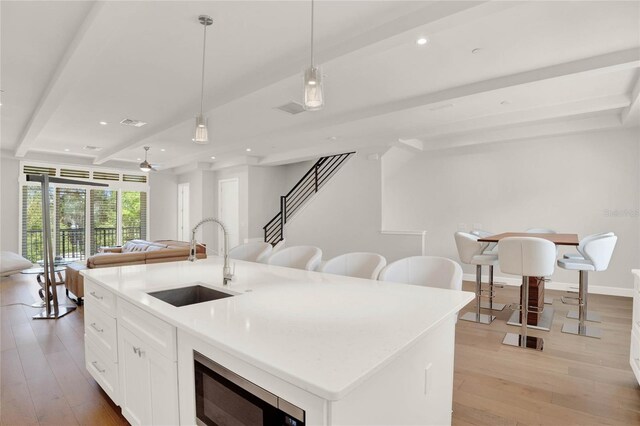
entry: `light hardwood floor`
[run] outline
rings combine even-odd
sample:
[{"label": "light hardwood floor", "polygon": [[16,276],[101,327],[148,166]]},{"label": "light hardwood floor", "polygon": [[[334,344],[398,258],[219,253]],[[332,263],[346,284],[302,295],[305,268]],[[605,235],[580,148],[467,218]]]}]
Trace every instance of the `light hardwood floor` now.
[{"label": "light hardwood floor", "polygon": [[[491,326],[459,321],[457,325],[453,425],[591,425],[610,424],[627,425],[640,424],[640,389],[628,365],[632,301],[626,298],[592,295],[589,306],[603,315],[603,338],[599,340],[564,334],[560,332],[568,307],[560,304],[558,292],[547,292],[557,298],[554,304],[556,311],[552,332],[534,331],[530,333],[546,338],[544,352],[524,350],[501,345],[504,332],[518,330],[505,324],[510,312],[505,309]],[[34,276],[17,274],[0,282],[1,392],[0,421],[2,425],[46,424],[51,425],[118,425],[127,423],[119,411],[84,369],[83,312],[82,308],[56,321],[32,321],[31,316],[37,310],[24,306],[3,306],[18,302],[33,303],[38,288]],[[518,288],[498,289],[498,302],[509,303],[517,299]],[[72,303],[64,297],[64,286],[59,286],[61,303]],[[465,289],[472,290],[472,283],[465,283]]]}]

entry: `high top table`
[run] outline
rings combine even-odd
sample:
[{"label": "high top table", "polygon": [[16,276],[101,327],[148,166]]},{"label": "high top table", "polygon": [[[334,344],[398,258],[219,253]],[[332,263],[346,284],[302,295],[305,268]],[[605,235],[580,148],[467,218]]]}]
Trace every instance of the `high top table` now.
[{"label": "high top table", "polygon": [[[549,331],[553,320],[554,310],[551,306],[544,307],[544,277],[529,277],[529,306],[535,310],[543,308],[543,312],[529,312],[527,323],[528,327]],[[508,232],[477,239],[481,242],[498,243],[501,239],[509,237],[533,237],[545,239],[551,241],[557,246],[578,246],[579,240],[577,234],[548,234],[517,232]],[[507,323],[511,325],[521,326],[521,314],[516,310],[512,315]]]}]

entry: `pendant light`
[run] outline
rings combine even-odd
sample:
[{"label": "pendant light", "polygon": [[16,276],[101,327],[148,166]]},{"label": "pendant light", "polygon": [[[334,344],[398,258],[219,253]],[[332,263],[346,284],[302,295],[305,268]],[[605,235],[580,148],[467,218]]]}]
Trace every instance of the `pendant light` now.
[{"label": "pendant light", "polygon": [[305,70],[304,75],[304,109],[310,111],[321,110],[324,105],[322,75],[320,67],[314,66],[314,0],[311,0],[311,47],[310,45],[311,56],[310,67]]},{"label": "pendant light", "polygon": [[204,38],[203,47],[202,66],[201,89],[200,113],[196,115],[195,132],[193,140],[196,144],[208,144],[208,119],[203,114],[204,80],[205,82],[205,64],[206,42],[206,28],[213,23],[212,18],[207,15],[200,15],[198,18],[200,24],[204,26]]},{"label": "pendant light", "polygon": [[147,160],[147,155],[150,148],[151,147],[146,146],[144,147],[145,153],[145,157],[144,161],[139,164],[139,166],[140,170],[144,172],[148,172],[155,169],[151,165]]}]

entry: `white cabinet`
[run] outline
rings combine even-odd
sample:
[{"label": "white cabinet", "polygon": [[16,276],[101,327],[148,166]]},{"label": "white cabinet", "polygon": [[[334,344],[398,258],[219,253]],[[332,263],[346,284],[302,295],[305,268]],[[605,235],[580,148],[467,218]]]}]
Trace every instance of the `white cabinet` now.
[{"label": "white cabinet", "polygon": [[85,279],[85,363],[87,369],[101,387],[122,410],[123,415],[132,425],[179,425],[176,335],[175,327],[119,297],[114,293],[86,278]]},{"label": "white cabinet", "polygon": [[117,348],[116,309],[115,311],[116,298],[114,294],[93,283],[89,280],[85,280],[85,289],[87,296],[85,296],[84,320],[85,330],[85,367],[115,403],[119,405],[118,361]]},{"label": "white cabinet", "polygon": [[632,325],[630,349],[630,364],[639,384],[640,382],[640,270],[634,270],[633,272],[635,277],[634,281],[633,304]]},{"label": "white cabinet", "polygon": [[130,423],[144,425],[158,425],[163,424],[174,425],[179,424],[177,385],[177,364],[157,351],[149,341],[135,334],[125,326],[120,325],[118,331],[119,339],[118,344],[120,364],[119,369],[121,379],[120,384],[121,405],[123,414]]}]

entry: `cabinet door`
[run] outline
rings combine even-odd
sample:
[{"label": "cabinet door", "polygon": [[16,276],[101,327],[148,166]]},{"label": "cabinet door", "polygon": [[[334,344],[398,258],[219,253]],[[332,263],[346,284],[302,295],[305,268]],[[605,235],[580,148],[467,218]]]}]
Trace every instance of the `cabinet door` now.
[{"label": "cabinet door", "polygon": [[151,402],[152,425],[175,425],[179,424],[179,407],[177,373],[177,362],[172,361],[152,349],[148,353],[147,359],[150,376]]},{"label": "cabinet door", "polygon": [[151,425],[151,383],[148,359],[143,342],[125,327],[118,326],[118,341],[121,406],[123,415],[132,425]]}]

